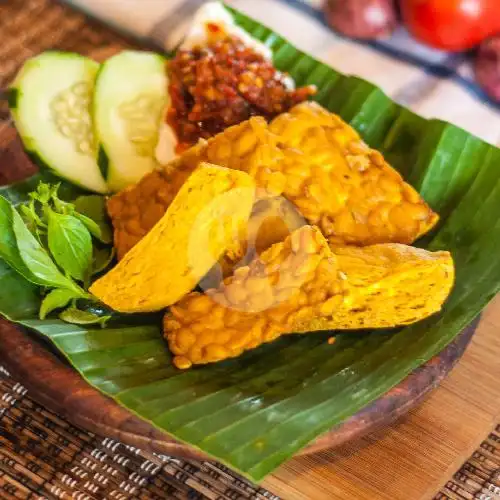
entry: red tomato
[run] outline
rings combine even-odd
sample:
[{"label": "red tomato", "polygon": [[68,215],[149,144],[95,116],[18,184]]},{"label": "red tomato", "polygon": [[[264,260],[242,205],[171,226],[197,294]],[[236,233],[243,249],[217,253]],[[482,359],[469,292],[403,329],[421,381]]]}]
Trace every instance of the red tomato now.
[{"label": "red tomato", "polygon": [[469,49],[477,45],[486,38],[500,31],[500,0],[400,0],[403,19],[408,29],[418,40],[440,49],[452,51],[460,51]]}]

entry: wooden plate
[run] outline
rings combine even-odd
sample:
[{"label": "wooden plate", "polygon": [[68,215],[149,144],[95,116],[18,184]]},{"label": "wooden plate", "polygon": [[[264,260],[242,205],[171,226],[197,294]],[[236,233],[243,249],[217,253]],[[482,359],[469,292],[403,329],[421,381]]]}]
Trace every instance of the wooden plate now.
[{"label": "wooden plate", "polygon": [[[189,458],[207,458],[187,445],[178,442],[128,411],[92,387],[74,370],[56,355],[36,336],[4,320],[0,320],[0,363],[30,391],[30,395],[48,408],[63,416],[73,423],[90,431],[148,451]],[[433,388],[437,387],[461,357],[474,333],[477,321],[461,333],[456,340],[430,361],[416,370],[398,385],[376,401],[337,427],[320,437],[299,453],[306,454],[335,446],[360,437],[392,422],[418,404]],[[33,173],[35,169],[23,152],[15,132],[11,127],[0,124],[0,182],[4,183],[19,179]]]}]

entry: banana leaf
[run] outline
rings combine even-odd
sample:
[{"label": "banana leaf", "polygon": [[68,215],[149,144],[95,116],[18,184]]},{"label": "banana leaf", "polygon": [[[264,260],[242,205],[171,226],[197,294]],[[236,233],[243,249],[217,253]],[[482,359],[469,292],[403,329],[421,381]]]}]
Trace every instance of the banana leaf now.
[{"label": "banana leaf", "polygon": [[[500,260],[496,256],[500,242],[500,150],[454,126],[438,120],[426,120],[391,101],[380,89],[361,79],[341,74],[298,50],[280,36],[253,20],[231,9],[238,23],[250,33],[273,49],[275,64],[281,70],[289,72],[298,84],[316,84],[319,90],[316,99],[355,127],[370,145],[381,150],[388,159],[441,215],[439,227],[419,244],[433,250],[447,249],[452,252],[457,268],[456,285],[442,312],[415,325],[393,332],[341,335],[335,344],[329,345],[325,340],[331,333],[288,337],[226,362],[180,371],[172,366],[169,352],[162,338],[159,319],[137,324],[113,322],[103,329],[69,325],[56,319],[38,320],[36,316],[39,303],[38,292],[1,262],[0,310],[3,315],[36,331],[50,339],[87,381],[133,412],[178,439],[192,445],[258,482],[313,439],[341,422],[383,394],[452,341],[496,294],[500,285]],[[15,185],[3,189],[3,194],[20,201],[24,190]]]}]

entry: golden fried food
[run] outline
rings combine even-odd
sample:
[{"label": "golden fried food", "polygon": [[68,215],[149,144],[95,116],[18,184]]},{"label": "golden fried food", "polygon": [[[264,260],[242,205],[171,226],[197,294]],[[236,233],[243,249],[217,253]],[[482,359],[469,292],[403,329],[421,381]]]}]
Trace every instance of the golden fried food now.
[{"label": "golden fried food", "polygon": [[300,227],[306,225],[306,221],[292,203],[282,197],[275,197],[258,200],[254,206],[247,227],[247,238],[258,255],[266,250],[274,244],[284,241],[291,233]]},{"label": "golden fried food", "polygon": [[270,125],[270,130],[279,137],[285,154],[283,171],[286,178],[284,196],[295,204],[309,223],[317,225],[330,242],[336,245],[353,245],[360,246],[392,242],[409,244],[430,230],[438,221],[438,215],[432,211],[415,189],[405,182],[399,173],[386,163],[381,153],[370,148],[363,142],[358,133],[338,116],[311,102],[296,105],[289,113],[280,114]]},{"label": "golden fried food", "polygon": [[218,264],[204,277],[204,285],[217,286],[223,278],[231,275],[237,267],[248,264],[255,256],[260,254],[274,244],[281,242],[295,230],[307,223],[292,203],[282,197],[262,198],[255,203],[248,221],[233,248],[224,254]]},{"label": "golden fried food", "polygon": [[234,245],[251,212],[255,194],[255,183],[247,173],[202,163],[187,179],[157,224],[115,267],[91,286],[90,292],[107,305],[120,312],[143,312],[160,310],[177,301],[195,287],[200,280],[228,248]]},{"label": "golden fried food", "polygon": [[310,226],[303,226],[295,231],[283,242],[274,245],[245,267],[240,267],[216,289],[192,293],[170,308],[164,319],[164,334],[175,357],[174,362],[178,368],[188,368],[193,364],[204,364],[238,356],[243,352],[275,339],[284,334],[329,329],[352,329],[392,327],[414,323],[440,310],[451,289],[454,278],[454,266],[449,252],[431,252],[398,244],[384,244],[361,248],[351,247],[331,248],[319,230]]},{"label": "golden fried food", "polygon": [[386,242],[410,243],[436,225],[438,217],[411,186],[405,183],[398,172],[388,165],[380,153],[366,146],[355,131],[336,116],[316,104],[308,102],[294,107],[290,112],[280,115],[269,125],[259,116],[228,129],[207,141],[202,141],[161,170],[148,174],[136,185],[109,199],[108,208],[115,230],[115,239],[119,259],[147,233],[168,207],[179,188],[200,161],[206,161],[228,168],[244,171],[251,175],[262,190],[261,197],[282,195],[294,204],[309,223],[318,226],[331,243],[338,245],[350,244],[360,246]]}]

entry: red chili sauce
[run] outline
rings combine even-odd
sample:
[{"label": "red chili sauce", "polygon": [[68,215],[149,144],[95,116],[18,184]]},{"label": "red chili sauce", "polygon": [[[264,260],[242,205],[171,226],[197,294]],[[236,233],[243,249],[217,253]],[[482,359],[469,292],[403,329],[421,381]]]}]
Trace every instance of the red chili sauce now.
[{"label": "red chili sauce", "polygon": [[271,61],[243,44],[237,37],[222,34],[218,25],[208,23],[207,28],[210,35],[208,47],[179,50],[174,59],[168,62],[169,88],[171,103],[166,120],[176,133],[178,140],[177,153],[198,142],[198,138],[208,138],[231,126],[246,120],[253,116],[262,116],[269,120],[297,104],[306,100],[316,92],[315,86],[308,86],[296,89],[287,89],[286,80],[287,76],[274,68]]}]

